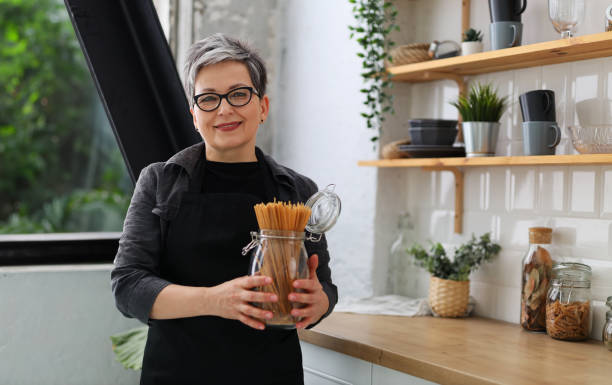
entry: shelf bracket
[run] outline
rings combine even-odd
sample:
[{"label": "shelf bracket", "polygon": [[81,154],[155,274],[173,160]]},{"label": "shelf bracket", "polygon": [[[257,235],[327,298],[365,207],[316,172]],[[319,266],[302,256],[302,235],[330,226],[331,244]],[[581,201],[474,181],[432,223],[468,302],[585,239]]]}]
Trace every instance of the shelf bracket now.
[{"label": "shelf bracket", "polygon": [[449,171],[453,173],[455,182],[455,201],[454,224],[454,233],[458,234],[462,234],[462,226],[463,212],[464,196],[463,192],[464,184],[464,177],[463,172],[457,167],[431,166],[433,167],[423,167],[423,171]]}]

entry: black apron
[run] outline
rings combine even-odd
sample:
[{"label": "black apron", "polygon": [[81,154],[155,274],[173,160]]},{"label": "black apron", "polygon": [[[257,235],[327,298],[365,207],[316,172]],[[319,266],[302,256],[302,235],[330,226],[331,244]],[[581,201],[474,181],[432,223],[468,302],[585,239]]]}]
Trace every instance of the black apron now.
[{"label": "black apron", "polygon": [[[141,384],[247,384],[303,384],[303,374],[301,352],[296,330],[267,329],[262,331],[251,328],[238,321],[214,316],[195,317],[166,320],[151,320],[144,354]],[[211,287],[247,274],[251,257],[240,254],[243,247],[250,242],[250,231],[256,231],[258,227],[253,207],[262,200],[252,194],[201,194],[204,177],[204,153],[197,165],[188,192],[183,194],[178,214],[169,224],[164,254],[161,261],[160,276],[179,285]],[[258,160],[263,168],[264,180],[268,194],[276,196],[271,174],[262,155],[258,153]]]}]

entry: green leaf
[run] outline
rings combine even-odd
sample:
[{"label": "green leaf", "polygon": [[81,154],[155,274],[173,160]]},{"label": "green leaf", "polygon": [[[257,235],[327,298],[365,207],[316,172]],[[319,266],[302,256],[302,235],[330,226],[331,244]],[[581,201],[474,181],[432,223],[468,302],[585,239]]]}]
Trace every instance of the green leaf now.
[{"label": "green leaf", "polygon": [[112,344],[112,348],[116,358],[126,369],[141,370],[145,346],[146,345],[148,330],[148,326],[142,326],[110,337]]}]

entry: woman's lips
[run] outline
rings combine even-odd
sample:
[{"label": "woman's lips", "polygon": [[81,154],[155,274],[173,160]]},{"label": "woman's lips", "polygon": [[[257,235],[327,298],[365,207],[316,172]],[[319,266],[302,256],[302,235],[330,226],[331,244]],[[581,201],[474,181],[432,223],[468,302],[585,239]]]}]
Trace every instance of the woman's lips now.
[{"label": "woman's lips", "polygon": [[221,131],[231,131],[237,128],[241,123],[242,122],[228,122],[230,123],[225,123],[214,126],[217,129]]}]

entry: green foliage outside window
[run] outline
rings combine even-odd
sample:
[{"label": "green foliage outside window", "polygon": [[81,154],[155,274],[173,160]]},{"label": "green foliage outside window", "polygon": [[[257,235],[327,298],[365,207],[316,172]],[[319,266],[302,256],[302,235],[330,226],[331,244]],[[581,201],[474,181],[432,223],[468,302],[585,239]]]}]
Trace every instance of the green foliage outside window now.
[{"label": "green foliage outside window", "polygon": [[122,159],[98,100],[97,94],[63,2],[59,0],[0,0],[0,233],[107,231],[119,231],[129,200],[132,188]]}]

